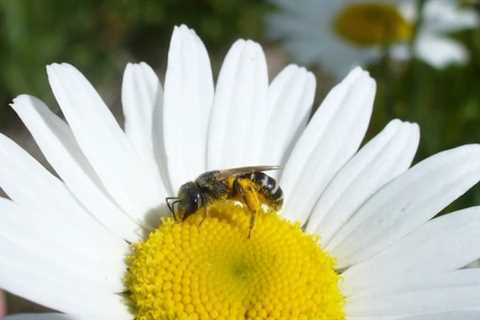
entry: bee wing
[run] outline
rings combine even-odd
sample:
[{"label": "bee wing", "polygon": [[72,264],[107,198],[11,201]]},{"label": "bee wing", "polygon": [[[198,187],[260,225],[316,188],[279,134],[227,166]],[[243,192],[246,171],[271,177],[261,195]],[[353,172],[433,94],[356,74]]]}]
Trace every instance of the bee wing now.
[{"label": "bee wing", "polygon": [[218,171],[215,176],[219,180],[223,180],[231,176],[237,176],[250,173],[257,172],[270,171],[275,170],[279,170],[282,168],[279,166],[247,166],[243,167],[240,167],[222,170]]}]

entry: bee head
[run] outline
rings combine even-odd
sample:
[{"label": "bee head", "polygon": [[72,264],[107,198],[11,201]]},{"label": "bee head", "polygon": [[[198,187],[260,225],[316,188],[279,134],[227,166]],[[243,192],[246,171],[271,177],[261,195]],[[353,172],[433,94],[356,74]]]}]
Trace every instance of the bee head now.
[{"label": "bee head", "polygon": [[[182,221],[195,212],[199,208],[203,205],[203,199],[201,191],[197,184],[193,182],[188,182],[181,186],[178,193],[178,196],[174,198],[167,198],[167,203],[171,212],[174,214],[175,219]],[[170,203],[169,200],[173,200]]]}]

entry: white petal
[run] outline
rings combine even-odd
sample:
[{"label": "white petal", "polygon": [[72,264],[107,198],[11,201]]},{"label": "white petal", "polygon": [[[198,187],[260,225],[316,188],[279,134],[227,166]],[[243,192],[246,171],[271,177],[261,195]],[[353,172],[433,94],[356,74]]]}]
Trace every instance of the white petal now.
[{"label": "white petal", "polygon": [[[7,241],[20,250],[24,248],[31,253],[29,255],[32,261],[38,258],[37,256],[41,255],[45,261],[45,265],[55,264],[57,268],[61,269],[72,274],[76,281],[81,281],[85,286],[89,286],[103,292],[116,292],[121,291],[123,286],[121,280],[123,269],[123,255],[117,255],[117,259],[113,259],[114,253],[107,257],[101,257],[105,252],[99,249],[96,257],[93,253],[88,256],[85,249],[81,248],[72,247],[70,242],[68,233],[62,228],[53,234],[46,234],[45,230],[50,226],[40,221],[42,217],[34,216],[25,209],[4,198],[0,198],[0,209],[2,216],[2,223],[0,226],[0,236],[3,241]],[[12,253],[7,251],[0,253],[1,258],[9,260],[12,259]],[[109,261],[107,267],[98,265],[105,261]],[[108,267],[115,268],[107,271]],[[115,267],[114,262],[120,265]],[[13,260],[17,257],[13,255]],[[40,262],[35,264],[36,267]]]},{"label": "white petal", "polygon": [[[64,314],[56,313],[22,313],[20,314],[13,314],[5,317],[4,320],[82,320],[80,317],[76,317]],[[86,317],[85,320],[87,320]]]},{"label": "white petal", "polygon": [[463,311],[444,312],[413,316],[377,316],[348,316],[347,320],[478,320],[480,315],[480,311],[465,311],[461,310]]},{"label": "white petal", "polygon": [[397,8],[403,17],[405,19],[409,22],[411,23],[415,23],[415,22],[418,18],[418,7],[416,3],[412,1],[406,0],[408,1],[396,1],[396,4]]},{"label": "white petal", "polygon": [[302,224],[307,220],[318,198],[336,173],[357,150],[367,129],[372,110],[375,91],[375,81],[364,71],[358,68],[351,72],[347,78],[338,85],[329,93],[300,138],[288,160],[281,178],[281,184],[285,194],[286,203],[283,211],[286,217],[291,220],[299,220]]},{"label": "white petal", "polygon": [[[389,295],[379,295],[363,296],[356,299],[348,299],[345,308],[345,312],[348,318],[360,316],[369,317],[373,319],[378,316],[383,317],[388,316],[401,319],[405,317],[438,313],[442,313],[453,312],[474,310],[478,311],[480,298],[480,285],[465,286],[446,288],[438,288],[414,291]],[[457,319],[456,317],[451,319]]]},{"label": "white petal", "polygon": [[[40,304],[70,314],[87,315],[109,319],[132,319],[122,298],[119,294],[104,291],[99,288],[89,286],[89,282],[79,281],[73,272],[59,266],[53,261],[45,258],[41,251],[34,252],[14,245],[2,238],[0,242],[0,286],[6,290]],[[60,252],[58,259],[62,258]]]},{"label": "white petal", "polygon": [[368,143],[343,167],[324,192],[317,203],[307,226],[307,231],[318,234],[323,245],[327,244],[331,238],[367,199],[384,185],[408,169],[413,159],[418,146],[419,138],[419,130],[417,125],[394,120],[387,125],[385,129]]},{"label": "white petal", "polygon": [[345,292],[360,292],[364,290],[384,286],[396,279],[418,275],[426,277],[442,272],[451,271],[462,267],[480,257],[480,207],[473,207],[432,220],[405,237],[399,242],[393,245],[380,254],[363,263],[352,267],[342,275],[345,280]]},{"label": "white petal", "polygon": [[365,296],[380,295],[389,295],[421,290],[429,290],[441,288],[448,288],[468,286],[476,286],[480,285],[480,269],[463,269],[454,271],[439,273],[435,272],[431,273],[427,272],[419,273],[412,272],[407,275],[400,276],[393,271],[389,276],[388,280],[380,282],[373,282],[362,290],[358,290],[350,291],[347,279],[342,278],[342,292],[349,297],[349,301]]},{"label": "white petal", "polygon": [[425,3],[423,10],[423,21],[421,27],[425,30],[437,32],[451,32],[458,31],[469,28],[474,28],[478,26],[480,21],[479,17],[473,8],[468,10],[467,7],[462,7],[457,1],[447,0],[430,0]]},{"label": "white petal", "polygon": [[[123,269],[123,256],[126,250],[126,245],[123,241],[112,235],[81,208],[65,187],[62,182],[53,176],[23,150],[5,136],[0,135],[0,186],[9,197],[24,209],[24,214],[15,216],[18,226],[26,225],[44,233],[43,237],[52,241],[61,241],[62,245],[84,258],[97,263],[99,268],[109,269],[113,276],[116,272],[121,273]],[[46,233],[45,230],[51,230],[52,226],[60,226],[55,232]],[[10,232],[15,233],[15,229],[5,229]],[[115,275],[112,280],[117,281]]]},{"label": "white petal", "polygon": [[49,110],[43,102],[31,96],[23,95],[14,99],[12,107],[22,120],[29,130],[48,161],[63,180],[75,196],[91,214],[111,232],[125,239],[133,241],[139,238],[139,228],[105,193],[97,176],[79,148],[69,128],[62,120]]},{"label": "white petal", "polygon": [[133,215],[142,223],[148,213],[158,208],[164,197],[160,181],[148,173],[147,169],[142,166],[138,156],[106,105],[91,85],[80,72],[70,65],[66,64],[54,64],[47,67],[49,81],[55,96],[64,114],[81,149],[100,178],[108,192],[125,211]]},{"label": "white petal", "polygon": [[259,165],[261,148],[263,144],[268,119],[270,115],[267,100],[268,80],[266,62],[262,48],[257,44],[251,41],[238,40],[228,52],[219,75],[209,129],[208,144],[208,158],[207,169],[219,169],[249,165]]},{"label": "white petal", "polygon": [[[438,313],[423,315],[408,317],[391,318],[387,320],[393,319],[406,320],[476,320],[480,319],[480,311],[456,311],[454,312]],[[373,320],[377,320],[376,316],[375,318],[368,318]]]},{"label": "white petal", "polygon": [[278,74],[271,84],[268,90],[268,100],[271,115],[267,129],[266,139],[263,146],[262,157],[261,164],[276,165],[283,165],[291,152],[294,143],[303,130],[308,120],[314,98],[315,88],[315,77],[305,69],[293,65],[289,65]]},{"label": "white petal", "polygon": [[391,46],[390,50],[390,54],[394,60],[406,61],[407,60],[411,58],[411,51],[408,45],[409,44],[399,43],[401,44],[396,44]]},{"label": "white petal", "polygon": [[[128,64],[124,73],[122,85],[122,104],[125,117],[125,134],[141,158],[143,158],[150,174],[160,181],[164,180],[160,174],[160,167],[166,167],[166,163],[161,161],[163,158],[156,158],[155,154],[154,137],[154,117],[157,113],[158,109],[162,110],[163,100],[163,92],[161,84],[154,71],[144,62],[137,64]],[[163,188],[163,195],[167,194],[165,185],[165,181],[161,185]]]},{"label": "white petal", "polygon": [[163,91],[158,78],[153,70],[144,62],[137,64],[127,64],[124,73],[122,85],[122,103],[125,120],[125,132],[132,144],[139,153],[153,157],[152,133],[152,129],[154,109],[159,105],[162,106],[163,96]]},{"label": "white petal", "polygon": [[365,260],[380,252],[420,226],[433,217],[444,208],[478,182],[480,178],[480,145],[467,145],[439,153],[419,163],[386,186],[368,200],[332,239],[327,248],[337,259],[338,267],[342,268]]},{"label": "white petal", "polygon": [[469,58],[469,55],[465,47],[461,44],[453,40],[435,35],[426,33],[421,33],[417,38],[415,45],[415,53],[418,57],[436,68],[443,68],[451,64],[463,64],[467,62]]},{"label": "white petal", "polygon": [[165,84],[165,100],[163,121],[165,137],[165,145],[168,161],[168,170],[173,189],[177,191],[181,184],[194,179],[206,169],[206,155],[208,123],[214,95],[213,80],[209,58],[205,47],[194,31],[183,25],[174,29],[170,44]]}]

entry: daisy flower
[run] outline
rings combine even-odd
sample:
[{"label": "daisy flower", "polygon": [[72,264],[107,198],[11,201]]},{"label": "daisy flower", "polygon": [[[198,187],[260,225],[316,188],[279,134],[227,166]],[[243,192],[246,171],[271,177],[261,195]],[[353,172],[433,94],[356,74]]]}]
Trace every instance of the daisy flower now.
[{"label": "daisy flower", "polygon": [[[396,45],[392,52],[394,58],[403,60],[410,56],[406,42],[413,37],[413,28],[419,15],[416,11],[417,1],[411,0],[398,1],[386,0],[367,1],[363,0],[335,1],[321,0],[304,0],[293,2],[286,0],[271,0],[279,9],[267,18],[267,31],[270,38],[282,40],[285,47],[290,54],[304,64],[318,64],[337,77],[343,77],[352,65],[365,65],[378,60],[389,45]],[[473,10],[459,9],[454,0],[432,0],[426,2],[421,25],[414,46],[414,55],[435,67],[442,67],[450,63],[466,61],[467,55],[465,48],[457,42],[446,37],[446,33],[460,30],[478,25],[478,18]]]},{"label": "daisy flower", "polygon": [[[432,219],[444,208],[480,180],[480,145],[467,145],[439,153],[409,168],[420,140],[417,125],[395,119],[360,149],[371,116],[376,84],[368,73],[357,67],[329,93],[307,125],[315,88],[314,76],[303,68],[290,64],[269,83],[264,53],[257,43],[238,39],[228,53],[214,87],[208,54],[202,42],[193,31],[183,25],[173,30],[164,87],[147,64],[128,64],[123,79],[122,96],[125,124],[123,131],[99,95],[81,73],[69,64],[54,64],[47,67],[49,83],[67,122],[55,115],[40,100],[23,94],[11,104],[31,133],[58,177],[45,169],[12,140],[0,134],[0,185],[9,197],[0,199],[0,287],[63,313],[41,316],[45,319],[325,319],[333,320],[396,319],[477,319],[480,315],[480,270],[462,268],[480,256],[480,209],[475,207]],[[209,170],[261,164],[283,166],[276,175],[286,197],[282,211],[258,214],[251,238],[246,237],[252,212],[240,202],[220,199],[209,206],[209,215],[204,218],[199,212],[184,221],[174,221],[165,207],[165,197],[176,195],[180,185]]]},{"label": "daisy flower", "polygon": [[305,64],[317,64],[339,78],[343,77],[355,65],[363,65],[378,60],[387,45],[408,40],[412,33],[412,24],[404,15],[397,3],[391,0],[375,0],[371,1],[353,0],[344,1],[314,0],[303,0],[295,2],[284,0],[270,0],[279,9],[267,17],[267,35],[273,39],[280,40],[288,52],[296,59]]},{"label": "daisy flower", "polygon": [[[480,21],[478,15],[473,8],[461,8],[457,0],[430,0],[425,3],[422,13],[422,21],[415,40],[413,50],[413,54],[418,58],[424,61],[434,67],[440,69],[452,64],[463,64],[468,62],[469,54],[466,48],[459,42],[448,37],[447,34],[467,29],[471,29],[480,26]],[[419,15],[416,4],[411,1],[404,1],[400,4],[401,10],[408,19],[412,21],[417,20]],[[410,50],[404,45],[399,45],[392,49],[394,57],[404,59],[410,57]]]}]

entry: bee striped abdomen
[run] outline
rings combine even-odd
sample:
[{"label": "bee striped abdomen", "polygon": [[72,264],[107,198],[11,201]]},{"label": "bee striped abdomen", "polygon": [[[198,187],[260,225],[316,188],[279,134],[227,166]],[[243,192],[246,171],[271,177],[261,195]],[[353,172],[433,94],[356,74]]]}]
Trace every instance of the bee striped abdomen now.
[{"label": "bee striped abdomen", "polygon": [[283,202],[283,194],[282,190],[279,185],[275,179],[262,172],[254,172],[246,176],[246,177],[255,183],[260,189],[262,193],[271,203],[275,207],[273,208],[277,210],[282,206]]}]

